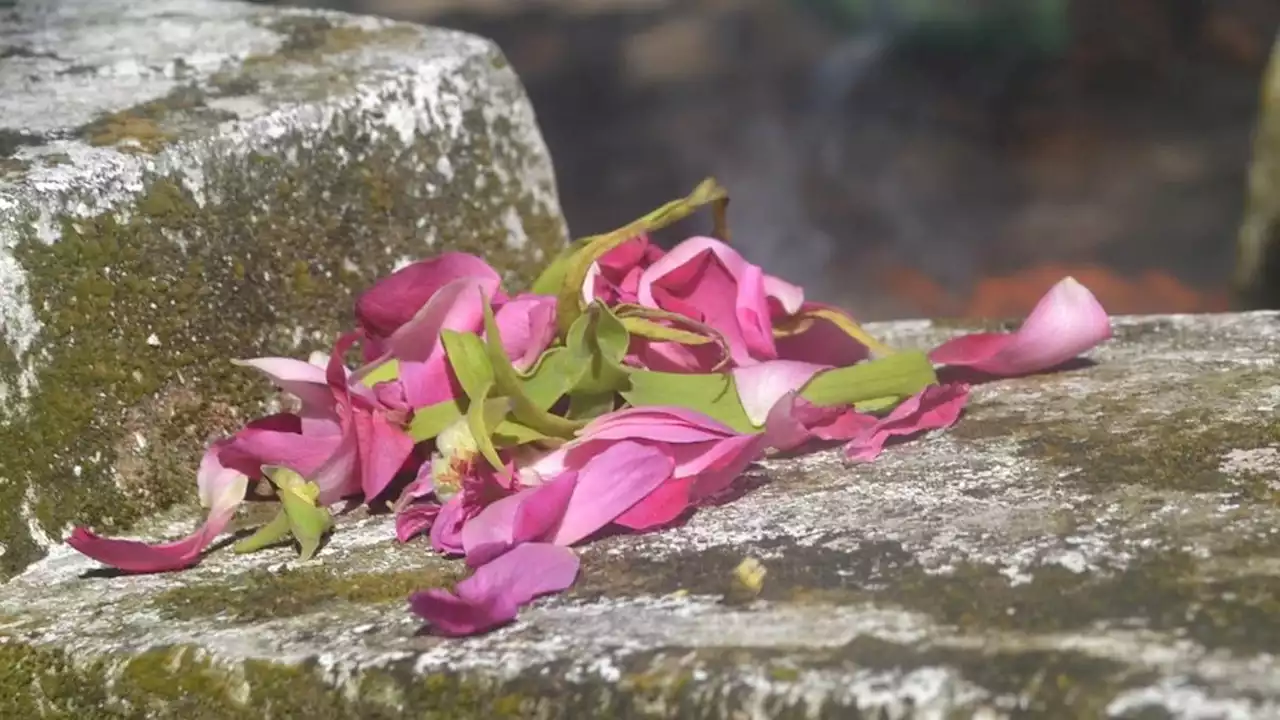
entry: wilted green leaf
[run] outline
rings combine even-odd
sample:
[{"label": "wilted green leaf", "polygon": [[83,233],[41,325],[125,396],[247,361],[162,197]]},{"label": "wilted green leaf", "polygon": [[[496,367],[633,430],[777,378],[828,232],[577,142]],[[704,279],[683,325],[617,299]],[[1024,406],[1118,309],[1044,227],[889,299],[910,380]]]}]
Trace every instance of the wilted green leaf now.
[{"label": "wilted green leaf", "polygon": [[360,383],[368,387],[373,387],[379,383],[384,382],[390,382],[399,379],[399,361],[393,358],[381,364],[365,373],[360,379]]},{"label": "wilted green leaf", "polygon": [[484,318],[488,355],[498,393],[511,399],[513,414],[516,420],[528,427],[550,436],[569,438],[583,425],[553,414],[535,404],[526,392],[524,384],[512,365],[502,345],[500,332],[491,307],[486,298],[484,305]]},{"label": "wilted green leaf", "polygon": [[463,390],[469,398],[483,400],[487,392],[486,386],[492,386],[494,379],[494,372],[484,342],[478,335],[471,333],[463,333],[450,330],[442,330],[441,337],[447,358]]},{"label": "wilted green leaf", "polygon": [[281,542],[290,536],[291,530],[289,519],[282,506],[277,515],[268,523],[260,528],[254,534],[235,543],[232,550],[238,554],[243,554],[255,552],[264,548]]},{"label": "wilted green leaf", "polygon": [[408,433],[415,443],[425,442],[434,438],[446,428],[464,416],[464,411],[456,399],[450,399],[414,411],[413,415],[408,428]]},{"label": "wilted green leaf", "polygon": [[926,354],[919,351],[903,351],[875,360],[825,371],[815,375],[801,391],[801,396],[818,406],[852,405],[872,401],[885,402],[885,398],[905,398],[937,382],[936,373]]},{"label": "wilted green leaf", "polygon": [[552,439],[547,435],[513,420],[502,420],[494,426],[493,437],[495,444],[505,447],[515,446]]},{"label": "wilted green leaf", "polygon": [[726,374],[689,374],[634,370],[629,373],[630,388],[621,394],[633,406],[676,406],[700,412],[740,432],[748,433],[756,431],[742,406],[732,375]]}]

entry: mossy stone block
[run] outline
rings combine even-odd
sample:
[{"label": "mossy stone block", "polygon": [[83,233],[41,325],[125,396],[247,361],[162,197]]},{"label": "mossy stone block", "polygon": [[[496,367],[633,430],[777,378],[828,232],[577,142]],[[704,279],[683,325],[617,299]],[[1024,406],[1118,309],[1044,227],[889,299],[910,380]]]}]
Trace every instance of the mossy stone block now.
[{"label": "mossy stone block", "polygon": [[193,474],[203,445],[267,408],[271,387],[229,362],[233,358],[273,355],[303,356],[328,346],[350,322],[354,294],[400,264],[449,249],[482,253],[518,288],[565,240],[553,169],[522,85],[493,43],[470,35],[372,18],[208,0],[20,0],[0,7],[6,29],[0,42],[0,483],[0,578],[19,572],[77,523],[116,533],[150,513],[192,500]]},{"label": "mossy stone block", "polygon": [[[511,626],[472,640],[443,640],[423,633],[403,600],[412,589],[449,585],[466,572],[458,562],[436,558],[425,543],[398,544],[388,516],[345,517],[327,547],[305,564],[287,546],[239,557],[223,546],[190,571],[156,576],[114,576],[62,545],[0,589],[0,717],[154,718],[509,718],[1182,717],[1270,718],[1280,713],[1280,369],[1280,314],[1118,318],[1114,340],[1061,373],[979,385],[958,427],[895,446],[871,464],[847,465],[837,451],[763,461],[746,474],[743,496],[660,533],[602,538],[584,547],[580,581],[567,594],[538,601]],[[954,325],[922,321],[875,325],[873,331],[902,345],[926,347],[958,332]],[[768,571],[755,598],[734,590],[733,570],[750,556]],[[190,525],[155,522],[150,537],[177,535]]]}]

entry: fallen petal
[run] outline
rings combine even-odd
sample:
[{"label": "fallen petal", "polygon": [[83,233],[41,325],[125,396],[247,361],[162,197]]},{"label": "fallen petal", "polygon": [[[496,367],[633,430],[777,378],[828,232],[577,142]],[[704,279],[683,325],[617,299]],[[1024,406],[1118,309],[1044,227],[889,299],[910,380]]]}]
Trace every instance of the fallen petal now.
[{"label": "fallen petal", "polygon": [[440,504],[427,502],[407,507],[397,512],[395,521],[397,540],[403,543],[430,529],[440,511]]},{"label": "fallen petal", "polygon": [[502,282],[499,274],[483,260],[473,255],[457,252],[447,252],[430,259],[413,263],[387,276],[360,295],[356,302],[356,316],[361,325],[375,336],[388,336],[410,320],[442,287],[462,278],[474,279],[486,289],[486,294],[494,294]]},{"label": "fallen petal", "polygon": [[526,489],[492,503],[464,524],[460,535],[468,564],[473,567],[485,564],[515,545],[540,540],[557,526],[563,517],[576,484],[577,472],[569,471],[543,485]]},{"label": "fallen petal", "polygon": [[471,576],[458,583],[453,593],[440,589],[432,589],[416,593],[409,598],[411,610],[426,620],[437,633],[449,636],[465,636],[483,632],[514,620],[520,608],[539,596],[562,591],[572,585],[579,570],[579,558],[568,548],[542,543],[526,543],[516,547],[477,569]]},{"label": "fallen petal", "polygon": [[748,417],[754,426],[761,427],[765,425],[770,412],[784,395],[800,390],[816,373],[829,368],[823,365],[793,360],[772,360],[744,367],[735,368],[732,372],[741,402]]},{"label": "fallen petal", "polygon": [[941,365],[968,367],[989,374],[1003,376],[1022,375],[1051,369],[1066,362],[1111,337],[1111,325],[1106,311],[1088,289],[1073,278],[1067,277],[1058,283],[1040,300],[1019,329],[1012,333],[980,333],[961,336],[942,344],[930,353],[930,360]]},{"label": "fallen petal", "polygon": [[903,402],[888,415],[851,440],[844,448],[847,457],[852,460],[867,462],[878,456],[887,442],[894,437],[911,435],[928,430],[946,428],[955,423],[967,402],[969,388],[963,384],[953,383],[944,385],[932,385]]},{"label": "fallen petal", "polygon": [[646,497],[672,474],[674,460],[658,449],[629,441],[622,441],[614,444],[593,457],[579,471],[576,487],[565,511],[561,522],[550,541],[559,545],[571,545],[599,530]]}]

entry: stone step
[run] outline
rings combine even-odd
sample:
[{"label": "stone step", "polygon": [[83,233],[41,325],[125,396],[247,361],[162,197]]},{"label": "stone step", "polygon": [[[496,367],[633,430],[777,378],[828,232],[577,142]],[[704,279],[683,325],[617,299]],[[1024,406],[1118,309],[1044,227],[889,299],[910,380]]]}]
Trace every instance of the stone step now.
[{"label": "stone step", "polygon": [[[682,527],[644,536],[603,538],[584,547],[582,576],[569,594],[536,602],[515,624],[483,637],[452,641],[424,635],[404,602],[409,591],[458,578],[459,565],[437,559],[423,542],[398,545],[387,517],[347,518],[315,560],[300,564],[288,548],[237,557],[224,547],[188,572],[142,577],[114,576],[60,545],[1,590],[0,717],[313,718],[825,718],[868,717],[1128,717],[1267,718],[1280,713],[1280,426],[1275,419],[1280,402],[1280,314],[1119,318],[1115,339],[1066,372],[976,386],[969,412],[954,429],[892,448],[872,464],[849,466],[835,453],[765,461],[748,473],[740,499],[701,511]],[[928,347],[959,328],[920,320],[874,327],[872,332],[904,345]],[[747,556],[768,570],[758,598],[732,591],[730,573]],[[188,528],[157,527],[156,536]]]},{"label": "stone step", "polygon": [[451,248],[482,253],[513,280],[528,279],[535,263],[566,240],[552,166],[521,83],[492,42],[461,33],[338,13],[280,9],[216,0],[18,0],[0,6],[0,578],[20,572],[75,521],[110,533],[189,496],[197,460],[205,442],[259,413],[269,399],[259,379],[229,363],[235,356],[300,355],[329,347],[337,331],[349,325],[353,294],[400,263]]}]

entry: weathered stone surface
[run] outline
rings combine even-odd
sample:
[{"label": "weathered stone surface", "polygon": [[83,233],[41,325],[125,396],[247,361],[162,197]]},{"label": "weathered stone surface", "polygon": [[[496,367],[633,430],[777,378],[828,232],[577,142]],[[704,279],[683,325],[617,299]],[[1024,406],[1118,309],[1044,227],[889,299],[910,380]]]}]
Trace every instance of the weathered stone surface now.
[{"label": "weathered stone surface", "polygon": [[263,383],[228,364],[229,357],[305,353],[326,346],[349,320],[353,293],[402,262],[449,248],[482,252],[515,282],[529,277],[537,260],[565,239],[552,168],[522,86],[494,45],[466,34],[339,14],[277,9],[213,0],[63,0],[0,5],[0,476],[0,576],[20,571],[73,521],[118,530],[156,509],[189,497],[191,468],[206,439],[263,410]]},{"label": "weathered stone surface", "polygon": [[[874,717],[996,717],[1024,713],[1058,717],[1276,717],[1280,706],[1280,533],[1279,314],[1120,319],[1116,340],[1094,353],[1095,366],[977,387],[970,412],[956,429],[894,448],[874,464],[848,467],[834,453],[769,461],[749,474],[750,491],[733,503],[703,511],[682,527],[649,536],[605,538],[585,548],[583,576],[569,595],[538,602],[518,623],[483,638],[449,642],[420,635],[402,600],[410,588],[446,581],[460,571],[419,545],[397,546],[386,518],[349,519],[317,559],[300,565],[285,548],[237,558],[224,548],[189,573],[113,578],[62,546],[0,590],[0,716],[232,718],[291,717],[644,717],[733,718],[850,717],[853,706]],[[746,555],[760,559],[768,570],[760,598],[746,605],[724,602],[730,572]],[[953,330],[921,321],[880,328],[903,343],[930,344]]]}]

